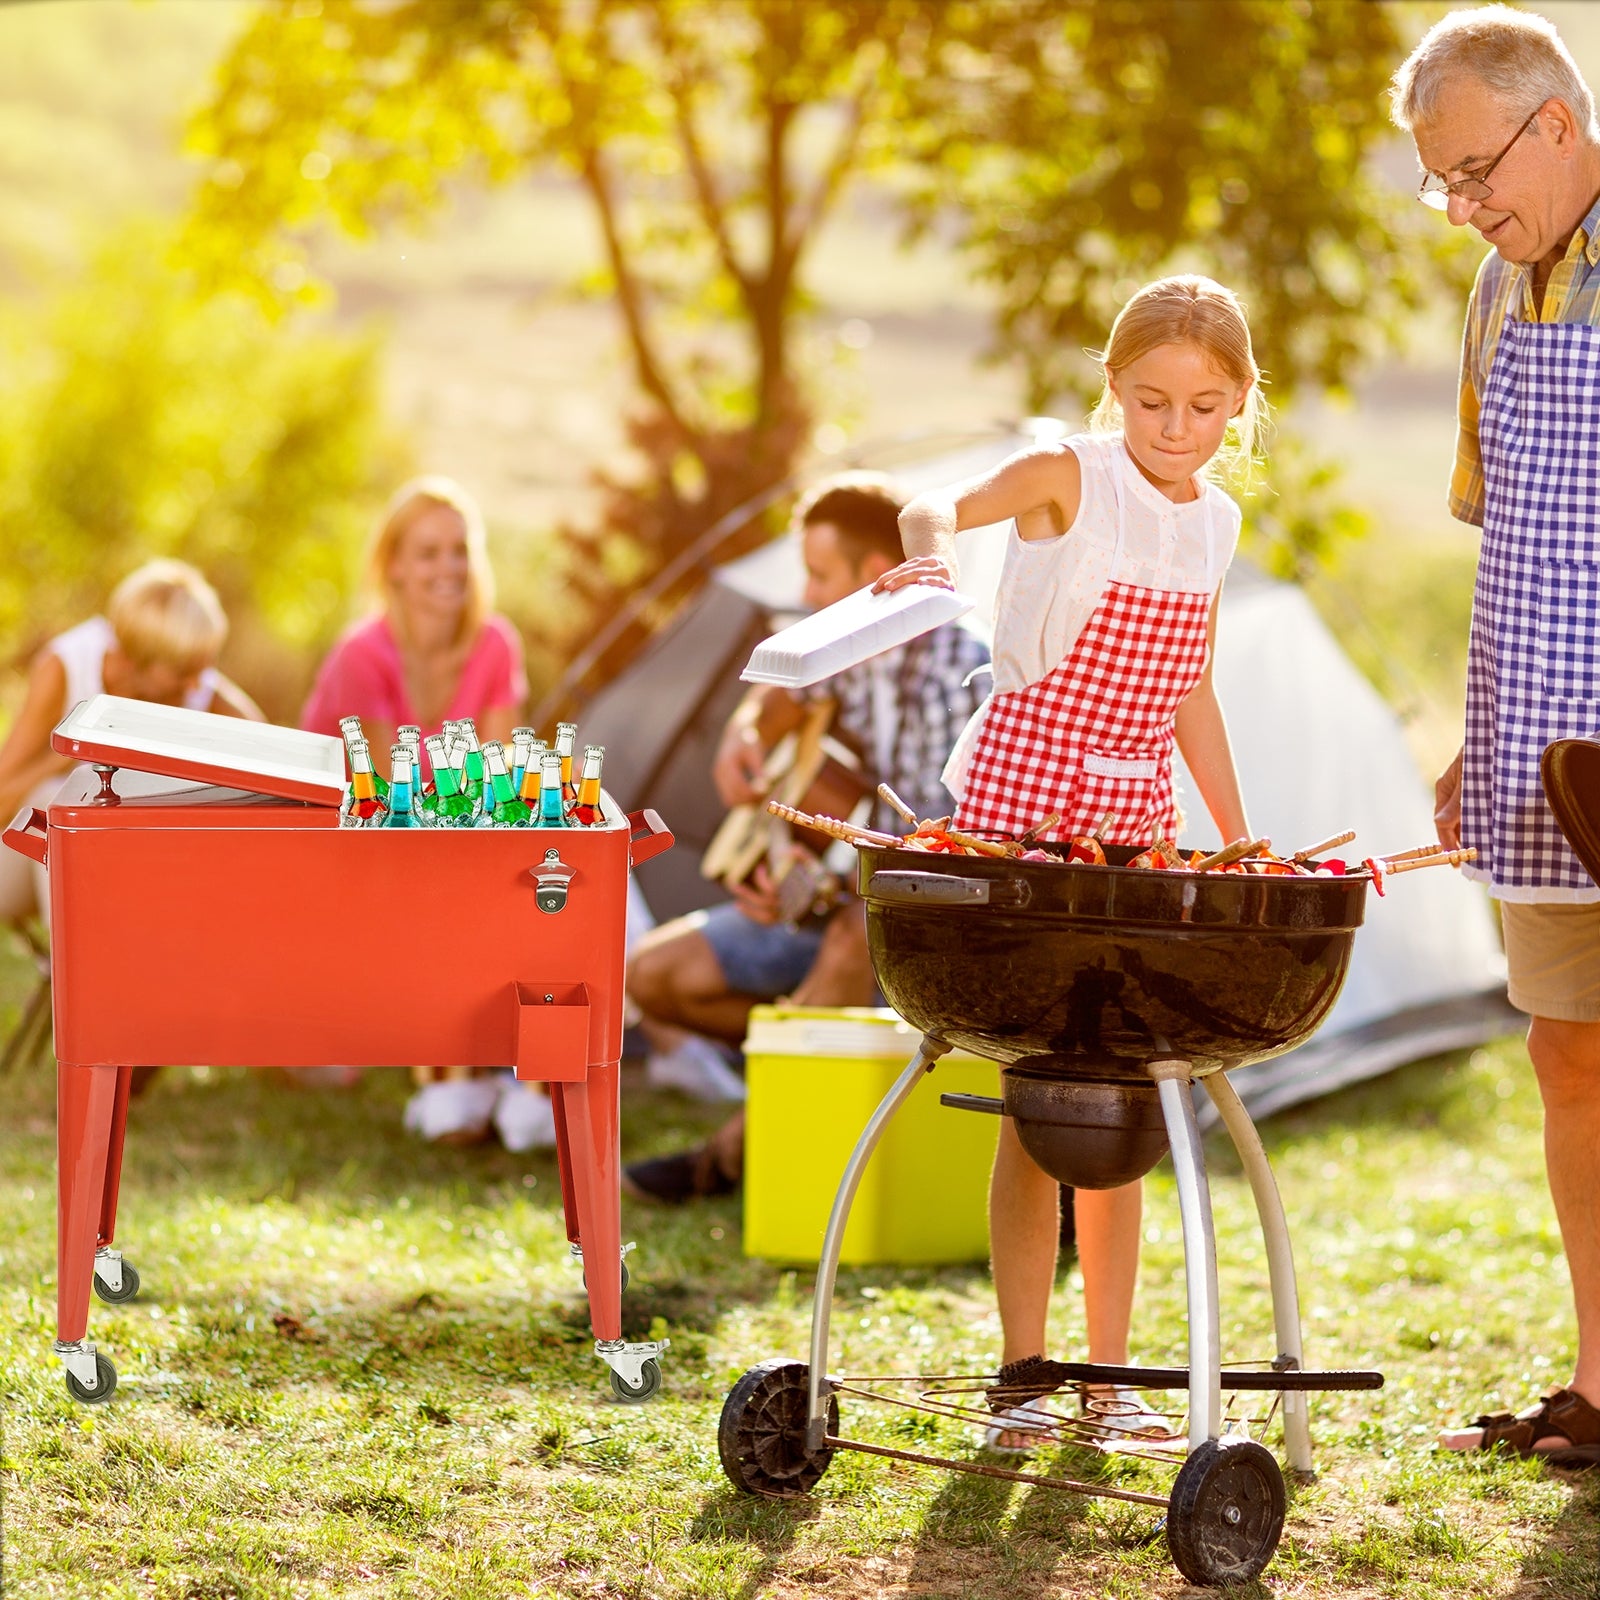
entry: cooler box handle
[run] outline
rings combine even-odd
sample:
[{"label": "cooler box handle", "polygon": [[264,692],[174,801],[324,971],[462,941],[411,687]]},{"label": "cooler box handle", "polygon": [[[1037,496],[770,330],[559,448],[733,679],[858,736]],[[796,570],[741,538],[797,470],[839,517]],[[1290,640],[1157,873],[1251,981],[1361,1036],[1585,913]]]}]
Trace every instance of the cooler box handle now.
[{"label": "cooler box handle", "polygon": [[[12,848],[29,857],[42,866],[46,864],[47,850],[47,813],[40,808],[24,805],[3,834],[4,842]],[[668,835],[669,845],[672,838]]]},{"label": "cooler box handle", "polygon": [[517,1011],[515,1069],[519,1080],[568,1083],[585,1081],[589,1062],[590,1001],[586,983],[541,984],[518,982],[513,986]]},{"label": "cooler box handle", "polygon": [[635,867],[673,847],[674,836],[662,821],[658,813],[649,808],[627,814],[630,827],[630,866]]}]

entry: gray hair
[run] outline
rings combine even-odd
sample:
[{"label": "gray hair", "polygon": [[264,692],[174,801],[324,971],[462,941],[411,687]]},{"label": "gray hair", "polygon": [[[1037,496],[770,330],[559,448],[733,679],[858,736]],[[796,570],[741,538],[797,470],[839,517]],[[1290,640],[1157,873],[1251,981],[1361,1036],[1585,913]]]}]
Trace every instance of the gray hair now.
[{"label": "gray hair", "polygon": [[1450,13],[1426,33],[1395,75],[1391,87],[1391,116],[1398,126],[1409,131],[1433,118],[1444,86],[1460,74],[1470,75],[1490,90],[1512,115],[1526,115],[1552,98],[1566,103],[1589,142],[1600,142],[1593,95],[1555,27],[1544,18],[1498,3]]}]

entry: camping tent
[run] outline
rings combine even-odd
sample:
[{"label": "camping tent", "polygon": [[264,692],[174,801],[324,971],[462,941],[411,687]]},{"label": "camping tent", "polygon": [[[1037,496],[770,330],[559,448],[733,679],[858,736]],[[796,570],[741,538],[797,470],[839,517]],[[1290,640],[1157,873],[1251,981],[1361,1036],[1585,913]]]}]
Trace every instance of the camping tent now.
[{"label": "camping tent", "polygon": [[[1237,562],[1224,587],[1215,672],[1253,825],[1281,846],[1305,846],[1351,827],[1366,850],[1402,848],[1434,838],[1431,795],[1415,767],[1397,719],[1344,653],[1300,590]],[[680,847],[640,869],[640,885],[658,918],[714,901],[719,891],[698,876],[698,859],[721,817],[707,770],[723,723],[742,691],[737,677],[754,644],[794,613],[804,581],[797,540],[790,535],[722,567],[645,652],[585,708],[583,736],[606,744],[608,789],[629,808],[653,805],[674,829]],[[1329,1019],[1312,1042],[1285,1056],[1236,1071],[1232,1082],[1259,1116],[1425,1056],[1481,1043],[1515,1025],[1504,996],[1504,966],[1492,917],[1482,892],[1451,871],[1435,870],[1397,879],[1386,899],[1370,898],[1346,985]],[[912,491],[983,471],[1029,440],[1061,433],[1046,419],[892,466],[897,478]],[[961,587],[978,602],[973,616],[989,619],[1005,541],[994,528],[960,535]],[[1194,786],[1179,766],[1180,795],[1195,812]]]}]

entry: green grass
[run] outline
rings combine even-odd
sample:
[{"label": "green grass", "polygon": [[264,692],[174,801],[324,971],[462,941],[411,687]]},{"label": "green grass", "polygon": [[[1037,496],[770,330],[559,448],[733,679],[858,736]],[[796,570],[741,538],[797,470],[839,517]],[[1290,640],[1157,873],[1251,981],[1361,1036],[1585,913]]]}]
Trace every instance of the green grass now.
[{"label": "green grass", "polygon": [[[671,1335],[663,1395],[643,1408],[613,1403],[594,1357],[576,1270],[566,1257],[554,1162],[547,1156],[418,1148],[399,1129],[403,1074],[373,1074],[351,1095],[292,1091],[268,1073],[167,1071],[134,1108],[118,1238],[144,1277],[142,1298],[120,1309],[93,1303],[91,1334],[117,1363],[121,1387],[105,1408],[72,1404],[53,1356],[53,1089],[45,1073],[10,1079],[0,1140],[0,1364],[4,1387],[5,1594],[24,1596],[673,1596],[924,1595],[1175,1596],[1184,1592],[1146,1508],[841,1454],[809,1500],[751,1501],[730,1490],[716,1459],[721,1398],[750,1363],[804,1351],[811,1275],[742,1259],[736,1201],[628,1213],[625,1236],[639,1240],[625,1315],[629,1337]],[[1597,1593],[1596,1491],[1515,1461],[1460,1459],[1434,1451],[1435,1429],[1485,1406],[1516,1405],[1567,1370],[1574,1340],[1564,1270],[1542,1177],[1531,1076],[1520,1045],[1427,1063],[1272,1122],[1265,1131],[1291,1217],[1312,1361],[1385,1370],[1385,1390],[1313,1400],[1320,1480],[1294,1493],[1284,1540],[1256,1595],[1583,1596]],[[834,1365],[859,1371],[981,1371],[996,1359],[998,1326],[984,1270],[873,1268],[842,1274]],[[1263,1258],[1247,1190],[1230,1151],[1212,1147],[1227,1354],[1258,1357],[1272,1350]],[[1135,1358],[1183,1360],[1183,1271],[1175,1198],[1164,1168],[1150,1182]],[[630,1085],[624,1093],[629,1150],[671,1147],[714,1120],[705,1110]],[[845,1429],[899,1448],[972,1449],[959,1427],[856,1405]],[[1059,1353],[1081,1349],[1081,1300],[1065,1274],[1054,1315]],[[1116,1464],[1102,1469],[1165,1492],[1149,1468]],[[0,967],[0,1002],[21,993],[21,968]],[[1068,1475],[1093,1469],[1070,1451],[1055,1465]]]}]

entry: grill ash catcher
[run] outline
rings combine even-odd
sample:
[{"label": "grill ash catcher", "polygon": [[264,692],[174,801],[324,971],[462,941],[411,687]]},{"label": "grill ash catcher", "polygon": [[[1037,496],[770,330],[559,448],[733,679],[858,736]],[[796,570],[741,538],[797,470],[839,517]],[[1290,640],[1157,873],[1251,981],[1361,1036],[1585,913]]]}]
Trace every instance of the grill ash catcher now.
[{"label": "grill ash catcher", "polygon": [[[1381,1388],[1380,1372],[1305,1370],[1293,1256],[1278,1190],[1252,1119],[1225,1075],[1229,1069],[1285,1052],[1307,1039],[1328,1015],[1344,981],[1373,870],[1333,876],[1278,876],[1129,869],[1135,851],[1108,848],[1105,866],[924,853],[860,843],[859,871],[873,969],[887,1002],[925,1038],[870,1119],[845,1166],[824,1237],[815,1290],[808,1361],[769,1360],[748,1371],[726,1399],[718,1435],[721,1461],[733,1485],[748,1493],[784,1497],[811,1490],[841,1449],[1162,1508],[1173,1562],[1192,1583],[1245,1583],[1266,1568],[1280,1538],[1287,1504],[1282,1469],[1260,1437],[1281,1410],[1286,1466],[1303,1479],[1314,1471],[1307,1394]],[[1000,1063],[1002,1096],[944,1095],[947,1107],[1011,1116],[1023,1146],[1049,1175],[1076,1188],[1111,1188],[1139,1177],[1172,1151],[1185,1256],[1189,1361],[1179,1369],[1052,1363],[1067,1398],[1092,1385],[1187,1391],[1187,1455],[1118,1444],[1119,1452],[1177,1466],[1169,1496],[881,1446],[844,1435],[839,1401],[881,1403],[975,1424],[993,1421],[983,1392],[997,1377],[849,1377],[829,1371],[830,1316],[843,1236],[859,1181],[885,1129],[920,1080],[955,1046]],[[1207,1174],[1192,1093],[1202,1083],[1238,1153],[1257,1208],[1269,1269],[1276,1349],[1269,1362],[1223,1365],[1216,1250]],[[1091,1415],[1046,1414],[1039,1444],[1104,1444],[1115,1431]],[[1261,1395],[1265,1416],[1228,1416],[1223,1396]]]}]

